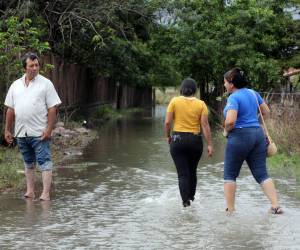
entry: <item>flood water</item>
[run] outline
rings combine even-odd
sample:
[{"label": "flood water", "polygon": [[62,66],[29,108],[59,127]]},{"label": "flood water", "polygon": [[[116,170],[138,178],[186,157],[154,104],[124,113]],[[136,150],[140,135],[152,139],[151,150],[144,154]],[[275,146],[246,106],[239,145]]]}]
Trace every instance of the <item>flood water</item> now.
[{"label": "flood water", "polygon": [[222,177],[224,144],[220,141],[215,141],[216,155],[210,159],[204,153],[198,168],[198,189],[192,207],[182,208],[177,182],[177,175],[170,155],[168,146],[163,136],[163,118],[166,107],[158,107],[152,113],[137,116],[130,119],[114,122],[101,129],[98,139],[86,148],[83,155],[67,163],[57,171],[54,181],[54,194],[51,203],[20,199],[21,194],[4,194],[0,196],[0,249],[204,249],[300,249],[300,201],[295,194],[299,188],[294,180],[274,175],[274,179],[279,189],[281,204],[286,212],[281,217],[266,213],[270,206],[259,186],[254,180],[246,166],[242,169],[238,184],[236,203],[237,212],[229,217],[224,211],[223,184]]}]

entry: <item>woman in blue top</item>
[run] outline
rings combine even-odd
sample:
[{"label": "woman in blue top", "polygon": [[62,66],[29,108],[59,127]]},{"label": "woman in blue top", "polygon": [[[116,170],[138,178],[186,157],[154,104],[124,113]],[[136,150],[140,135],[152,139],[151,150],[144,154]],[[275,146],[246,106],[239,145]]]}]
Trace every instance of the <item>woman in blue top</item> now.
[{"label": "woman in blue top", "polygon": [[246,88],[247,82],[243,72],[238,68],[233,68],[224,75],[224,85],[227,91],[230,95],[224,108],[225,124],[224,133],[228,139],[225,151],[224,172],[224,189],[227,206],[226,211],[231,212],[235,210],[236,179],[239,175],[242,164],[246,161],[255,179],[261,186],[265,194],[271,202],[271,207],[270,212],[274,214],[280,214],[284,211],[279,207],[276,190],[272,180],[268,175],[266,167],[266,160],[267,150],[264,132],[258,121],[258,102],[264,118],[270,111],[267,105],[258,93],[250,89]]}]

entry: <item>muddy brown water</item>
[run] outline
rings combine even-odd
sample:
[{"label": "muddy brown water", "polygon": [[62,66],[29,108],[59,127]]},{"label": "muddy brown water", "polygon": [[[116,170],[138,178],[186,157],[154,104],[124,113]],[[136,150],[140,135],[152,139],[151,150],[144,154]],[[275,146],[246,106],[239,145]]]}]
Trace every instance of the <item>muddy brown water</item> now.
[{"label": "muddy brown water", "polygon": [[21,199],[21,194],[0,194],[0,249],[300,249],[300,200],[294,195],[300,187],[294,180],[273,175],[279,190],[281,202],[286,214],[280,216],[268,215],[269,204],[245,165],[238,180],[237,205],[237,212],[230,217],[224,213],[223,183],[222,179],[224,143],[220,141],[215,142],[216,155],[210,159],[204,154],[198,167],[198,188],[195,200],[189,208],[182,208],[177,183],[177,177],[162,130],[165,107],[157,107],[154,111],[131,118],[109,124],[100,131],[99,138],[86,148],[83,155],[69,161],[60,169],[55,177],[55,198],[49,203]]}]

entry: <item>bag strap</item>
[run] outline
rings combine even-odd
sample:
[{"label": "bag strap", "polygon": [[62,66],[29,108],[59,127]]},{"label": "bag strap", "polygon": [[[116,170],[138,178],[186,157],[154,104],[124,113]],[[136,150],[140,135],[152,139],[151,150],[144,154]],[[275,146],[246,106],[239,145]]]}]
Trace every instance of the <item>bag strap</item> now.
[{"label": "bag strap", "polygon": [[249,90],[255,97],[257,104],[260,114],[263,126],[267,137],[270,143],[272,142],[272,140],[270,136],[266,125],[261,111],[257,96],[253,90]]}]

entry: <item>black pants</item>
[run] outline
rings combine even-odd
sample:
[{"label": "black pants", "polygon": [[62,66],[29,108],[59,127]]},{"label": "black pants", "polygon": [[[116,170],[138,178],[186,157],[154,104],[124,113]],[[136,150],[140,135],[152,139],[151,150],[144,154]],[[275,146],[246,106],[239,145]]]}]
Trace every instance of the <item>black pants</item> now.
[{"label": "black pants", "polygon": [[201,135],[195,135],[191,133],[179,132],[173,132],[172,139],[170,147],[170,152],[177,169],[179,184],[179,188],[180,192],[183,202],[193,199],[196,191],[197,179],[197,166],[202,154],[203,150],[203,144]]}]

